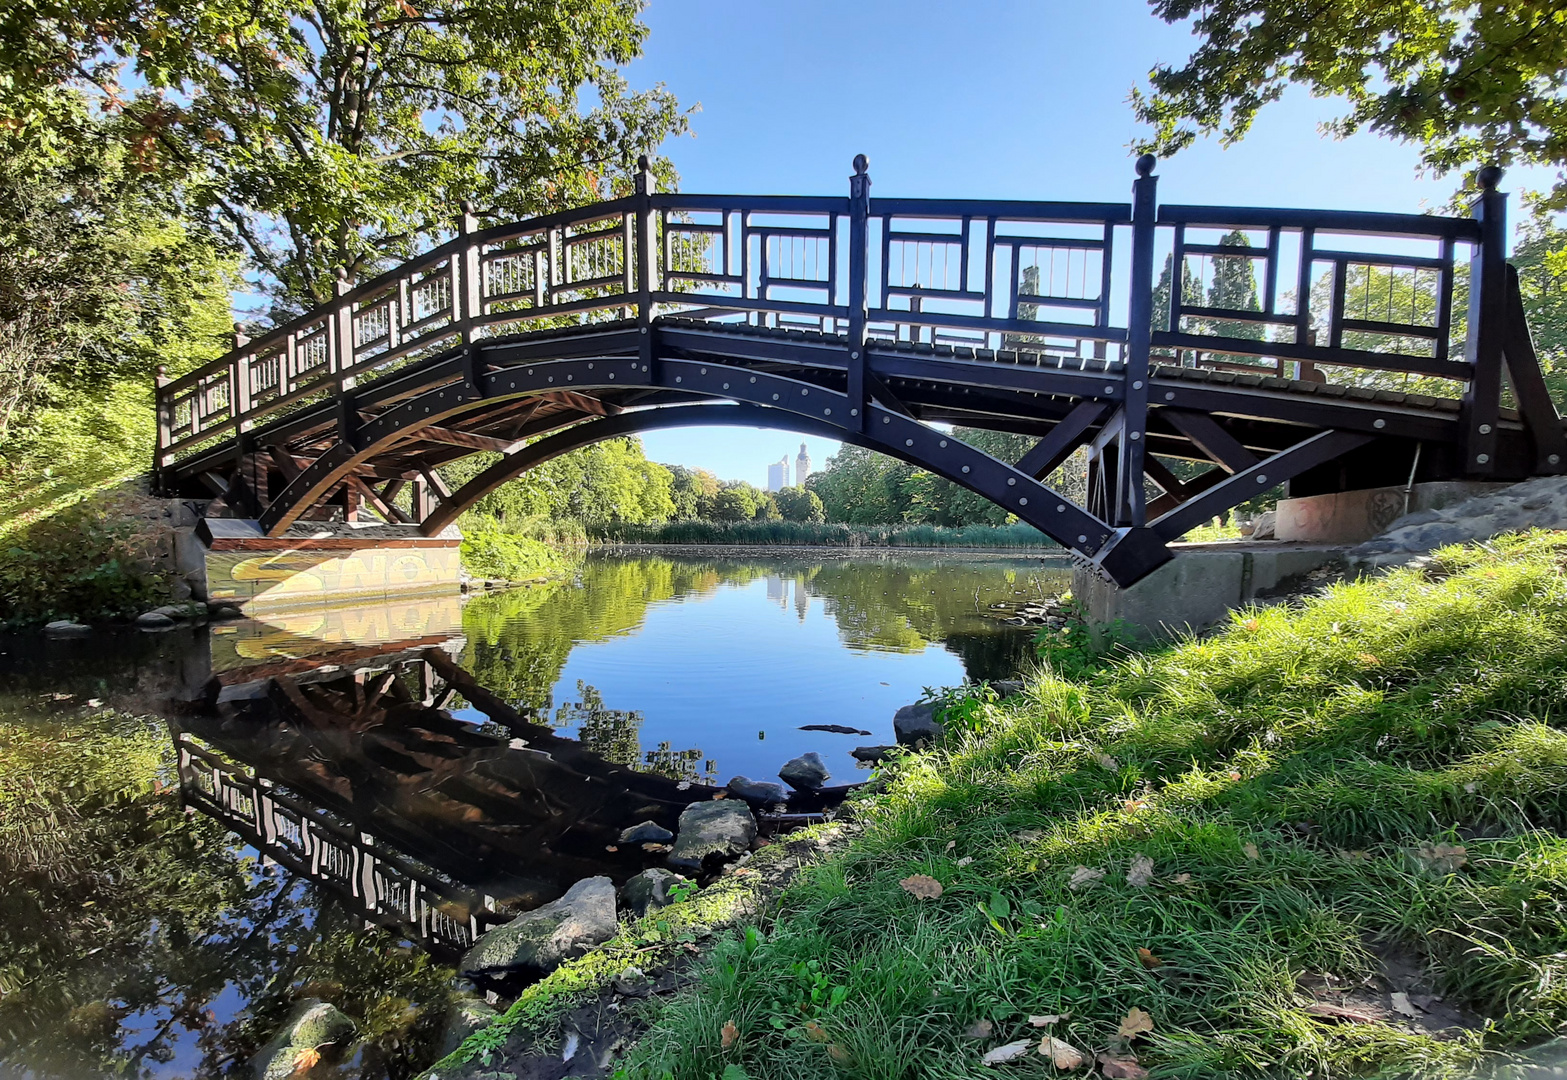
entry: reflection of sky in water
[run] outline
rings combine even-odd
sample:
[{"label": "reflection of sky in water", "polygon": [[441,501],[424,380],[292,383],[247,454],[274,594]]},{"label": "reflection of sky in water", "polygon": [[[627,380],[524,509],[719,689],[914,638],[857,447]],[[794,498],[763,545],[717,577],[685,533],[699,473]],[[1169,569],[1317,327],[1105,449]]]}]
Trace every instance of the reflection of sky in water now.
[{"label": "reflection of sky in water", "polygon": [[[863,640],[847,645],[833,610],[836,600],[810,594],[799,577],[775,574],[652,603],[638,627],[604,640],[576,644],[551,692],[554,706],[579,700],[578,681],[599,690],[605,709],[640,712],[643,718],[638,735],[644,753],[667,741],[674,750],[701,749],[703,759],[713,760],[718,784],[741,772],[755,779],[773,779],[782,763],[808,750],[818,751],[839,783],[865,779],[848,752],[855,746],[893,742],[892,716],[899,707],[918,700],[925,688],[958,684],[966,678],[962,660],[938,642],[899,652]],[[841,724],[872,732],[867,737],[797,730],[803,724]],[[561,729],[563,735],[576,736],[576,724]],[[591,586],[583,599],[593,603]]]}]

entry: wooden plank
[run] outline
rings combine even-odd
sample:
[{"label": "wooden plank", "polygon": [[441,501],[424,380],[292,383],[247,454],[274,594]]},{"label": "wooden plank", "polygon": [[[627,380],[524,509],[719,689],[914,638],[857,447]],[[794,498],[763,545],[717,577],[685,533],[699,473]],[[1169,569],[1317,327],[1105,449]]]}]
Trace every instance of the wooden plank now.
[{"label": "wooden plank", "polygon": [[409,434],[410,439],[435,442],[472,449],[492,451],[507,454],[514,452],[521,445],[515,440],[509,440],[451,429],[435,425],[429,425]]},{"label": "wooden plank", "polygon": [[413,524],[412,520],[399,509],[386,501],[368,484],[357,476],[351,475],[344,480],[350,489],[370,504],[389,523]]},{"label": "wooden plank", "polygon": [[1249,468],[1257,463],[1257,457],[1226,431],[1210,415],[1165,408],[1160,415],[1226,471],[1233,474]]}]

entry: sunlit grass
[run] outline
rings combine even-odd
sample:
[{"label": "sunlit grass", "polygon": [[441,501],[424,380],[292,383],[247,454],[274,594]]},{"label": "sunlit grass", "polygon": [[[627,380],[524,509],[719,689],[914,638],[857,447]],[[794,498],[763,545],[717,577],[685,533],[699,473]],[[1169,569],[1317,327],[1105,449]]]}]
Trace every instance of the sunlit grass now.
[{"label": "sunlit grass", "polygon": [[[1132,1047],[1154,1076],[1470,1075],[1500,1051],[1559,1033],[1567,1022],[1567,740],[1560,721],[1567,696],[1567,538],[1540,534],[1441,552],[1435,567],[1337,587],[1299,607],[1240,612],[1220,634],[1120,659],[1075,682],[1042,670],[1022,697],[986,707],[978,731],[951,736],[947,747],[897,766],[886,791],[862,808],[867,830],[848,850],[788,890],[759,947],[722,946],[699,990],[669,1006],[626,1068],[630,1076],[708,1079],[735,1065],[751,1078],[999,1076],[979,1061],[986,1048],[1041,1033],[1026,1018],[1062,1014],[1052,1033],[1090,1053],[1112,1046],[1118,1021],[1134,1006],[1151,1012],[1156,1028]],[[1424,972],[1432,989],[1475,1021],[1435,1035],[1388,1013],[1372,1023],[1330,1023],[1309,1014],[1311,978],[1382,993],[1383,957],[1394,955]],[[917,900],[898,885],[909,874],[930,874],[946,886],[938,900]],[[1042,1057],[1000,1067],[1020,1076],[1053,1073]],[[816,981],[844,989],[838,1006],[811,997]],[[1127,881],[1140,858],[1153,860],[1148,884]],[[977,1020],[992,1022],[989,1038],[964,1036]],[[726,1020],[739,1036],[723,1046]]]}]

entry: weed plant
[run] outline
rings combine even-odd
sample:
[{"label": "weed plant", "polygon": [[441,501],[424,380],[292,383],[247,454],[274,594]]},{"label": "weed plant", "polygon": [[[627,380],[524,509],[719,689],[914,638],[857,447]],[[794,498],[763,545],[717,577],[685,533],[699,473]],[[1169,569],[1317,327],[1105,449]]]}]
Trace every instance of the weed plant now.
[{"label": "weed plant", "polygon": [[[1056,1076],[1034,1047],[1046,1033],[1088,1054],[1120,1049],[1157,1077],[1491,1074],[1503,1052],[1551,1038],[1567,1025],[1567,584],[1567,537],[1542,533],[1440,552],[1432,566],[1333,588],[1297,606],[1240,612],[1221,632],[1064,674],[1046,664],[1021,695],[999,703],[965,692],[944,747],[890,764],[886,790],[858,807],[867,829],[849,848],[790,887],[753,948],[736,939],[719,946],[698,988],[668,1005],[624,1069],[628,1077],[715,1078]],[[1405,965],[1471,1023],[1439,1032],[1389,1008],[1391,991],[1419,991],[1382,980]],[[1367,1012],[1350,1022],[1320,1015],[1330,987],[1355,988]],[[981,1064],[985,1051],[1026,1037],[1028,1056],[997,1067]],[[1117,1027],[1134,1007],[1151,1014],[1153,1028],[1127,1046]],[[902,884],[926,874],[944,888],[924,899]]]}]

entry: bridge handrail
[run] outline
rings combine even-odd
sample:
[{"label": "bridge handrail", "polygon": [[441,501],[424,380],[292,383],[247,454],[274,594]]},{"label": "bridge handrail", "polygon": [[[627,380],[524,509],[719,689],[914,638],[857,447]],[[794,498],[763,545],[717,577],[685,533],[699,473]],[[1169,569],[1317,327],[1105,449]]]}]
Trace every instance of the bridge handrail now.
[{"label": "bridge handrail", "polygon": [[[1145,358],[1150,344],[1131,328],[1155,306],[1152,279],[1134,276],[1125,316],[1111,306],[1120,286],[1117,232],[1130,225],[1133,266],[1147,265],[1158,234],[1174,235],[1173,258],[1245,258],[1264,261],[1266,302],[1248,310],[1210,308],[1180,296],[1182,274],[1174,274],[1168,324],[1153,328],[1150,345],[1204,366],[1228,366],[1213,357],[1241,357],[1242,367],[1308,377],[1314,365],[1398,371],[1468,381],[1474,361],[1448,358],[1456,242],[1483,246],[1488,233],[1479,219],[1365,212],[1153,204],[1154,176],[1139,167],[1139,203],[869,198],[869,178],[858,164],[850,197],[657,194],[645,169],[638,175],[636,193],[600,203],[485,228],[465,204],[454,238],[358,285],[340,277],[337,298],[256,337],[175,380],[159,375],[157,468],[173,463],[175,452],[254,425],[260,419],[328,391],[341,395],[367,375],[531,321],[612,317],[651,322],[660,306],[697,309],[701,317],[807,329],[854,338],[1083,355]],[[1344,283],[1353,266],[1372,274],[1436,275],[1435,307],[1427,324],[1408,318],[1346,318]],[[1309,304],[1277,310],[1281,234],[1297,235],[1302,245],[1298,296],[1307,295],[1310,269],[1326,261],[1337,275],[1326,344],[1318,344]],[[1321,250],[1312,246],[1316,232],[1433,241],[1441,246],[1435,257]],[[1265,229],[1267,248],[1184,244],[1186,229]],[[1259,322],[1294,340],[1268,340],[1233,329]]]}]

